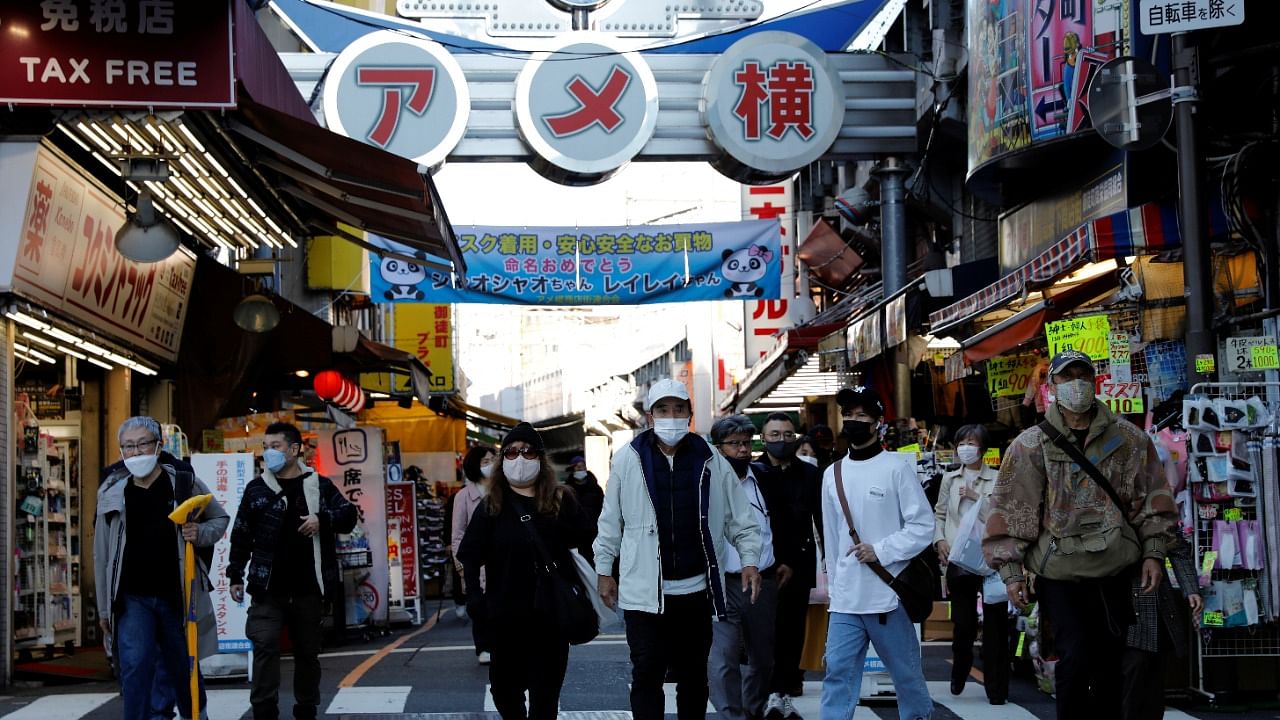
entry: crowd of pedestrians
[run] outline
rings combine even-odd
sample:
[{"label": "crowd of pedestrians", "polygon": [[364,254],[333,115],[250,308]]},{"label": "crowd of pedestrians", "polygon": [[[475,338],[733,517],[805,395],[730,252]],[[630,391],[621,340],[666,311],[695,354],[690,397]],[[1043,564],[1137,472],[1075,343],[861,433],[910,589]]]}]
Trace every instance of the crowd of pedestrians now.
[{"label": "crowd of pedestrians", "polygon": [[[1159,718],[1163,712],[1160,677],[1163,653],[1186,653],[1189,623],[1182,608],[1202,608],[1192,556],[1178,533],[1173,500],[1148,435],[1095,401],[1093,365],[1086,356],[1068,350],[1054,357],[1048,369],[1055,399],[1042,422],[1017,436],[998,469],[983,462],[992,440],[979,424],[953,432],[956,466],[942,475],[936,502],[928,501],[912,456],[884,449],[886,409],[878,394],[861,386],[839,392],[841,431],[814,424],[804,435],[786,413],[768,414],[759,430],[746,415],[719,417],[706,437],[691,431],[692,404],[684,383],[663,379],[651,385],[642,404],[648,426],[615,452],[604,484],[575,456],[558,479],[538,430],[521,422],[494,448],[471,448],[460,465],[466,484],[452,501],[452,549],[478,658],[488,668],[494,705],[505,720],[555,718],[571,645],[591,639],[598,618],[620,609],[632,665],[630,704],[635,720],[660,720],[665,712],[664,683],[674,682],[680,720],[703,719],[709,698],[723,720],[802,720],[793,699],[803,693],[805,643],[825,635],[820,720],[850,720],[860,697],[865,656],[872,643],[891,677],[902,720],[929,718],[933,712],[905,570],[923,557],[936,558],[938,596],[950,599],[954,624],[950,693],[962,694],[972,670],[980,625],[984,690],[991,705],[1005,704],[1009,693],[1011,618],[1035,600],[1053,636],[1058,718]],[[227,531],[227,513],[214,501],[197,521],[176,526],[167,514],[187,496],[209,492],[188,465],[160,450],[160,427],[152,418],[131,418],[118,429],[121,462],[109,468],[98,495],[95,553],[100,619],[113,644],[128,718],[190,715],[179,576],[185,545],[209,548]],[[253,711],[255,719],[278,717],[280,634],[287,627],[294,646],[294,718],[317,717],[321,615],[338,578],[333,536],[353,529],[357,512],[330,481],[302,463],[302,437],[294,426],[277,424],[266,430],[262,471],[247,487],[233,526],[227,579],[234,599],[251,596],[247,632],[254,646]],[[826,600],[826,619],[815,629],[811,603]],[[202,630],[209,629],[208,593],[197,605]],[[1180,595],[1164,580],[1166,558],[1177,578]]]}]

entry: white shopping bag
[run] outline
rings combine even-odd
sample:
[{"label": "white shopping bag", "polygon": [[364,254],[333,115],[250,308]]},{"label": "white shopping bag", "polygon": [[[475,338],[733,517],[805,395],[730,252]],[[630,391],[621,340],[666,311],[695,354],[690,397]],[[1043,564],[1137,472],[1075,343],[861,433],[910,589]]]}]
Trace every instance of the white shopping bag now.
[{"label": "white shopping bag", "polygon": [[1009,598],[1006,584],[1001,578],[998,572],[992,572],[984,577],[983,582],[982,594],[984,603],[988,604],[1007,603]]},{"label": "white shopping bag", "polygon": [[987,575],[992,571],[985,563],[982,553],[982,537],[985,527],[978,520],[982,505],[982,501],[973,503],[962,518],[958,532],[947,561],[968,572],[979,575]]},{"label": "white shopping bag", "polygon": [[586,593],[590,599],[597,615],[600,626],[603,630],[605,625],[618,619],[617,613],[605,605],[598,591],[598,577],[596,571],[586,559],[575,549],[571,549],[570,553],[574,560],[575,568],[584,585]]}]

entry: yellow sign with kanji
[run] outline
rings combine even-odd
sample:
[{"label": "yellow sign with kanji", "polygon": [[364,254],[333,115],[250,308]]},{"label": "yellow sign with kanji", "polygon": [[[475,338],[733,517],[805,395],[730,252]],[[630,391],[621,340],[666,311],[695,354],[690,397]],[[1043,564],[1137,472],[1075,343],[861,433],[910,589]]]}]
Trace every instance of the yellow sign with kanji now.
[{"label": "yellow sign with kanji", "polygon": [[1109,358],[1109,335],[1111,331],[1108,315],[1092,315],[1047,323],[1045,327],[1050,356],[1064,350],[1075,350],[1086,353],[1092,360],[1104,360]]},{"label": "yellow sign with kanji", "polygon": [[994,357],[988,360],[986,366],[986,374],[989,393],[992,398],[1022,396],[1030,383],[1040,358],[1032,354]]},{"label": "yellow sign with kanji", "polygon": [[1252,360],[1252,365],[1255,370],[1272,370],[1280,368],[1280,358],[1278,358],[1277,345],[1259,345],[1251,348]]},{"label": "yellow sign with kanji", "polygon": [[[386,309],[387,327],[391,329],[390,345],[418,357],[431,371],[430,383],[432,392],[448,393],[455,392],[455,382],[451,306],[447,304],[417,303],[396,303]],[[367,389],[377,389],[386,392],[413,392],[409,378],[406,374],[364,374],[361,385]],[[390,386],[390,378],[394,378],[394,386]]]}]

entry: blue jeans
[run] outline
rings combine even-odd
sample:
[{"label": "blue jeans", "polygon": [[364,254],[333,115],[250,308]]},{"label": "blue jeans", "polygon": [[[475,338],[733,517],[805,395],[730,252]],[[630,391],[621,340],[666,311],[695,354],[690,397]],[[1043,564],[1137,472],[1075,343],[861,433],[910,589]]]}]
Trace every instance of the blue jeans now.
[{"label": "blue jeans", "polygon": [[821,720],[850,720],[859,701],[864,662],[869,642],[874,644],[893,681],[901,720],[926,720],[931,717],[933,706],[922,670],[919,640],[904,608],[900,606],[885,615],[883,624],[881,614],[858,614],[830,613],[825,659],[826,670],[821,697]]},{"label": "blue jeans", "polygon": [[[124,707],[123,720],[145,720],[161,708],[155,706],[169,697],[157,686],[157,669],[162,663],[164,668],[161,681],[169,685],[180,715],[185,718],[191,718],[188,659],[181,607],[155,597],[126,595],[121,598],[114,622],[115,647]],[[200,690],[201,708],[206,707],[205,690],[201,679]]]}]

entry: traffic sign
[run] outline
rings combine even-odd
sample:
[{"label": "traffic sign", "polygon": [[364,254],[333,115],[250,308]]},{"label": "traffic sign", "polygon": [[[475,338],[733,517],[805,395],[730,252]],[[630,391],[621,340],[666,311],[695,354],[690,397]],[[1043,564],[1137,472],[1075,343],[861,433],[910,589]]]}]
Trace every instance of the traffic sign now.
[{"label": "traffic sign", "polygon": [[1176,33],[1244,24],[1245,0],[1140,0],[1140,30],[1145,35]]}]

